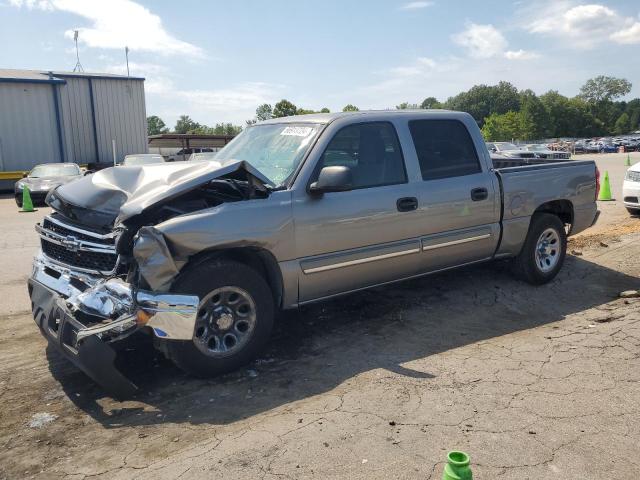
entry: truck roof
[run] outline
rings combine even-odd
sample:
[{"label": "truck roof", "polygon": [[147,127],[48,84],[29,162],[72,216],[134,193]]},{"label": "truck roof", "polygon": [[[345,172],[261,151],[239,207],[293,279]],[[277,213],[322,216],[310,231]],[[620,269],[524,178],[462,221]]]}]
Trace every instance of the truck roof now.
[{"label": "truck roof", "polygon": [[346,117],[389,116],[399,116],[418,117],[423,118],[430,115],[442,117],[445,113],[447,117],[454,118],[468,114],[455,111],[439,109],[404,109],[400,110],[372,110],[308,114],[274,118],[258,123],[261,124],[290,123],[317,123],[324,124],[329,123],[337,119]]}]

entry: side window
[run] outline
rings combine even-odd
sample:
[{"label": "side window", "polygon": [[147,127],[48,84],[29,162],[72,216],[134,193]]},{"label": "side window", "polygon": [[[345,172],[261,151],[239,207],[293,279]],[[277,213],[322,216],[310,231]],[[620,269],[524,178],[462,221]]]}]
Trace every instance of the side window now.
[{"label": "side window", "polygon": [[363,188],[403,183],[407,182],[403,158],[395,129],[389,122],[376,122],[350,125],[340,130],[333,138],[327,147],[320,161],[320,168],[327,166],[346,166],[351,169],[353,178],[354,188]]},{"label": "side window", "polygon": [[409,122],[409,127],[419,162],[423,180],[429,180],[468,175],[481,172],[481,168],[473,142],[465,126],[457,120],[417,120]]}]

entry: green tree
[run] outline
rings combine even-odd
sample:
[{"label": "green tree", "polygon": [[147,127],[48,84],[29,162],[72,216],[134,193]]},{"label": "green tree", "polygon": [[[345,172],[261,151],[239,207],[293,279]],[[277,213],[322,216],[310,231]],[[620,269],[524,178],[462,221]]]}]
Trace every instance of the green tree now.
[{"label": "green tree", "polygon": [[314,110],[307,109],[301,108],[297,108],[295,114],[298,115],[304,115],[316,113]]},{"label": "green tree", "polygon": [[397,110],[412,109],[417,109],[419,105],[415,104],[411,104],[407,102],[403,102],[400,104],[395,106]]},{"label": "green tree", "polygon": [[520,107],[520,101],[517,88],[508,82],[502,81],[493,86],[481,85],[477,85],[473,87],[468,91],[449,98],[445,103],[444,107],[448,109],[467,112],[473,116],[480,126],[482,126],[485,118],[494,113],[501,114],[511,111],[518,111]]},{"label": "green tree", "polygon": [[442,108],[442,104],[434,97],[426,97],[420,105],[421,110],[422,109],[440,109]]},{"label": "green tree", "polygon": [[326,107],[323,107],[320,111],[320,113],[330,113],[330,109]]},{"label": "green tree", "polygon": [[347,104],[342,110],[344,112],[348,112],[359,111],[359,108],[356,106],[351,104]]},{"label": "green tree", "polygon": [[516,139],[523,139],[522,131],[523,123],[522,115],[518,112],[510,111],[503,114],[493,113],[484,120],[481,131],[486,141],[510,141]]},{"label": "green tree", "polygon": [[629,115],[624,111],[618,118],[615,123],[614,129],[614,133],[620,135],[628,133],[631,131]]},{"label": "green tree", "polygon": [[261,105],[256,108],[256,117],[257,121],[262,121],[267,120],[273,117],[273,109],[271,105],[266,103]]},{"label": "green tree", "polygon": [[610,101],[628,94],[631,90],[632,85],[627,79],[605,76],[602,75],[588,80],[580,89],[580,96],[588,102],[596,104],[605,101]]},{"label": "green tree", "polygon": [[148,135],[155,135],[169,132],[166,126],[165,122],[159,117],[155,115],[147,117],[148,129]]},{"label": "green tree", "polygon": [[292,103],[286,99],[282,99],[282,100],[275,104],[273,111],[273,117],[277,118],[296,115],[298,110],[298,108]]},{"label": "green tree", "polygon": [[198,123],[194,121],[187,115],[181,115],[177,121],[174,128],[174,132],[180,134],[184,134],[189,133],[196,130],[201,127]]}]

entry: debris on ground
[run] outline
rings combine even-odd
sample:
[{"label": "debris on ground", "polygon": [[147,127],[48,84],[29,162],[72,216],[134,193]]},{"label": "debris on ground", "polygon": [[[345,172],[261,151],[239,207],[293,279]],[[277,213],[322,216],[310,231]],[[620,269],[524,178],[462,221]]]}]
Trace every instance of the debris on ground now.
[{"label": "debris on ground", "polygon": [[627,290],[619,293],[619,297],[622,298],[635,298],[640,297],[640,291],[636,290]]},{"label": "debris on ground", "polygon": [[31,419],[28,424],[29,427],[32,428],[40,429],[51,423],[57,419],[57,415],[52,414],[47,412],[41,412],[33,415]]}]

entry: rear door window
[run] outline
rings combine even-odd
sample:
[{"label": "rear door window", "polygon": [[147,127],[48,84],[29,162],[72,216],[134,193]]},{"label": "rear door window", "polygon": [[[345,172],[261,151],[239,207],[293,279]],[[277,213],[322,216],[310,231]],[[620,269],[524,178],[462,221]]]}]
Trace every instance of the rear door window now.
[{"label": "rear door window", "polygon": [[475,147],[467,129],[459,120],[415,120],[409,122],[409,127],[419,162],[423,180],[429,180],[477,174],[482,171]]}]

